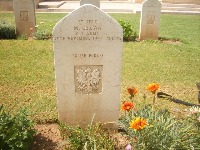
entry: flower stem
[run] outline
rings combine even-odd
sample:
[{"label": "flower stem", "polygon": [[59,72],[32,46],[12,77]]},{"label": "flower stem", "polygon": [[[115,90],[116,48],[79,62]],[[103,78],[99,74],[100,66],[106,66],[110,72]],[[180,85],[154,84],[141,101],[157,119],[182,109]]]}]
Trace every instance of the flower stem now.
[{"label": "flower stem", "polygon": [[156,94],[154,92],[153,99],[153,106],[155,104]]}]

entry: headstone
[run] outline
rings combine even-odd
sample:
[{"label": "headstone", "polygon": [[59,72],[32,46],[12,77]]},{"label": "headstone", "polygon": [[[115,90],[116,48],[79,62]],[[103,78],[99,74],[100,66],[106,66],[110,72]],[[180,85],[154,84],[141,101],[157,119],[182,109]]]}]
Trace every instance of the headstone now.
[{"label": "headstone", "polygon": [[66,122],[73,124],[82,124],[90,122],[95,113],[94,122],[110,122],[117,121],[119,116],[120,85],[122,55],[123,33],[122,27],[112,18],[96,7],[90,4],[85,4],[62,19],[56,24],[53,30],[53,38],[54,56],[56,80],[57,96],[58,103],[59,121]]},{"label": "headstone", "polygon": [[160,21],[161,7],[161,3],[157,0],[145,0],[142,4],[142,8],[140,22],[140,28],[139,39],[142,40],[150,39],[151,40],[157,40],[158,38],[159,29],[160,25]]},{"label": "headstone", "polygon": [[85,4],[91,4],[99,8],[100,8],[100,0],[80,0],[80,6],[84,5]]},{"label": "headstone", "polygon": [[35,7],[34,0],[13,0],[13,4],[15,16],[16,27],[16,31],[17,35],[21,35],[32,36],[32,34],[36,31],[35,24],[36,26],[35,11]]}]

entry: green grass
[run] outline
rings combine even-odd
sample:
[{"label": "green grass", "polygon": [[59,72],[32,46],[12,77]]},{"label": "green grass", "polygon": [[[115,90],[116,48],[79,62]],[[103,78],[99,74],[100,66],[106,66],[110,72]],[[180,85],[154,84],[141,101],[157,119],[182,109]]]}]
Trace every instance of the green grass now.
[{"label": "green grass", "polygon": [[30,109],[32,114],[33,118],[38,121],[54,120],[57,116],[55,89],[54,75],[53,56],[51,41],[38,41],[34,40],[30,41],[22,40],[6,40],[4,41],[0,41],[0,45],[2,45],[0,52],[0,64],[1,68],[0,73],[0,98],[4,105],[13,113],[21,107],[25,107]]},{"label": "green grass", "polygon": [[[136,86],[139,90],[139,92],[135,99],[140,103],[143,99],[142,97],[145,93],[149,102],[151,101],[151,96],[145,89],[146,85],[150,83],[155,82],[160,85],[160,91],[168,93],[176,97],[189,102],[197,103],[197,89],[195,83],[200,81],[200,21],[200,15],[161,15],[160,37],[168,39],[179,39],[182,43],[167,43],[159,41],[129,42],[124,43],[123,50],[122,82],[121,87],[121,100],[125,100],[127,97],[126,88],[129,86]],[[57,119],[57,105],[55,87],[52,40],[39,41],[35,40],[0,40],[0,103],[4,104],[6,110],[14,114],[22,107],[26,107],[31,111],[31,115],[34,120],[39,122],[54,121]],[[53,27],[65,14],[36,14],[37,18],[38,30],[47,30],[51,31]],[[129,14],[110,14],[117,20],[121,20],[130,21],[138,35],[139,29],[139,15]],[[0,13],[0,20],[5,20],[14,23],[14,15],[11,13]],[[163,100],[157,100],[162,102],[157,104],[162,107],[166,107],[170,109],[179,106]]]}]

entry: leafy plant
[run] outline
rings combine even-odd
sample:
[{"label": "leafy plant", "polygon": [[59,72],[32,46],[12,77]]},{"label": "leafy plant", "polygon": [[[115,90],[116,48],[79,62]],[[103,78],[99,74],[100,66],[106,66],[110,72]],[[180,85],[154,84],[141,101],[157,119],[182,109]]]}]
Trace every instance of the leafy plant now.
[{"label": "leafy plant", "polygon": [[16,37],[15,30],[15,26],[5,21],[0,21],[0,39],[15,39]]},{"label": "leafy plant", "polygon": [[29,37],[25,34],[21,34],[23,35],[18,35],[17,38],[17,40],[27,40],[28,38]]},{"label": "leafy plant", "polygon": [[52,33],[51,32],[47,30],[42,30],[44,31],[38,31],[35,33],[34,34],[34,38],[38,40],[46,40],[51,38],[52,37]]},{"label": "leafy plant", "polygon": [[123,29],[123,41],[135,41],[137,36],[136,34],[137,33],[133,31],[133,26],[129,23],[131,22],[125,21],[120,20],[119,22]]},{"label": "leafy plant", "polygon": [[15,150],[22,149],[24,150],[28,150],[30,145],[32,141],[33,135],[35,132],[35,130],[33,128],[33,122],[27,118],[27,111],[24,109],[22,109],[19,113],[14,116],[12,116],[4,111],[3,109],[3,105],[1,106],[0,107],[0,149],[10,150],[8,149]]},{"label": "leafy plant", "polygon": [[192,106],[189,110],[189,114],[186,116],[188,116],[187,119],[194,124],[199,131],[200,131],[200,106]]},{"label": "leafy plant", "polygon": [[[126,114],[122,116],[119,121],[119,124],[125,131],[131,139],[134,149],[151,149],[158,150],[163,149],[161,150],[174,149],[189,149],[193,148],[197,149],[200,148],[199,144],[200,140],[200,135],[198,119],[188,118],[177,118],[171,117],[170,112],[166,109],[156,109],[154,105],[155,101],[155,97],[152,99],[154,100],[153,107],[150,105],[145,105],[137,110],[133,107],[130,109],[124,109]],[[151,84],[146,88],[155,94],[159,86]],[[130,90],[128,90],[128,91],[130,95]],[[197,109],[194,111],[197,112]],[[125,102],[122,106],[126,103]]]},{"label": "leafy plant", "polygon": [[[135,149],[153,149],[157,150],[162,149],[189,149],[192,147],[196,148],[200,148],[198,142],[199,144],[200,140],[199,132],[196,127],[187,121],[181,120],[177,120],[176,118],[172,118],[171,119],[170,114],[167,110],[153,111],[152,112],[151,107],[147,106],[135,113],[130,117],[128,116],[121,118],[120,123],[120,124],[126,131],[131,138],[134,139],[132,143]],[[147,119],[148,126],[143,129],[139,131],[135,131],[129,128],[129,122],[131,122],[131,118],[135,118],[139,116]]]},{"label": "leafy plant", "polygon": [[68,124],[60,124],[60,129],[64,138],[67,138],[67,142],[68,140],[70,144],[70,147],[66,149],[77,150],[95,150],[106,149],[113,150],[114,148],[114,143],[108,133],[101,129],[101,125],[98,123],[94,125],[93,124],[93,118],[91,122],[91,123],[84,128],[82,128],[79,126],[77,126],[75,127]]}]

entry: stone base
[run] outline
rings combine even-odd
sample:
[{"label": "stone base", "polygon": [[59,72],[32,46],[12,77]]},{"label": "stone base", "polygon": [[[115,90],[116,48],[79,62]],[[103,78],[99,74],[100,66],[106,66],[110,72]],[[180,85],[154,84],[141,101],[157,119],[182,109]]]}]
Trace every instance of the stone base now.
[{"label": "stone base", "polygon": [[0,3],[0,11],[13,11],[13,1],[11,0],[2,0]]},{"label": "stone base", "polygon": [[53,2],[41,2],[38,7],[41,8],[58,8],[65,3],[67,3],[65,1],[55,2],[51,1]]},{"label": "stone base", "polygon": [[135,0],[135,3],[141,3],[145,0]]},{"label": "stone base", "polygon": [[[158,0],[163,3],[168,3],[181,4],[200,4],[200,0]],[[135,0],[135,3],[141,3],[145,0]]]},{"label": "stone base", "polygon": [[[13,11],[13,1],[11,0],[4,0],[0,1],[0,11]],[[35,0],[35,8],[38,8],[40,2],[44,1],[46,0]]]},{"label": "stone base", "polygon": [[200,4],[200,0],[162,0],[162,3],[168,3],[181,4]]},{"label": "stone base", "polygon": [[39,3],[44,1],[46,0],[35,0],[35,8],[38,8],[39,7]]}]

